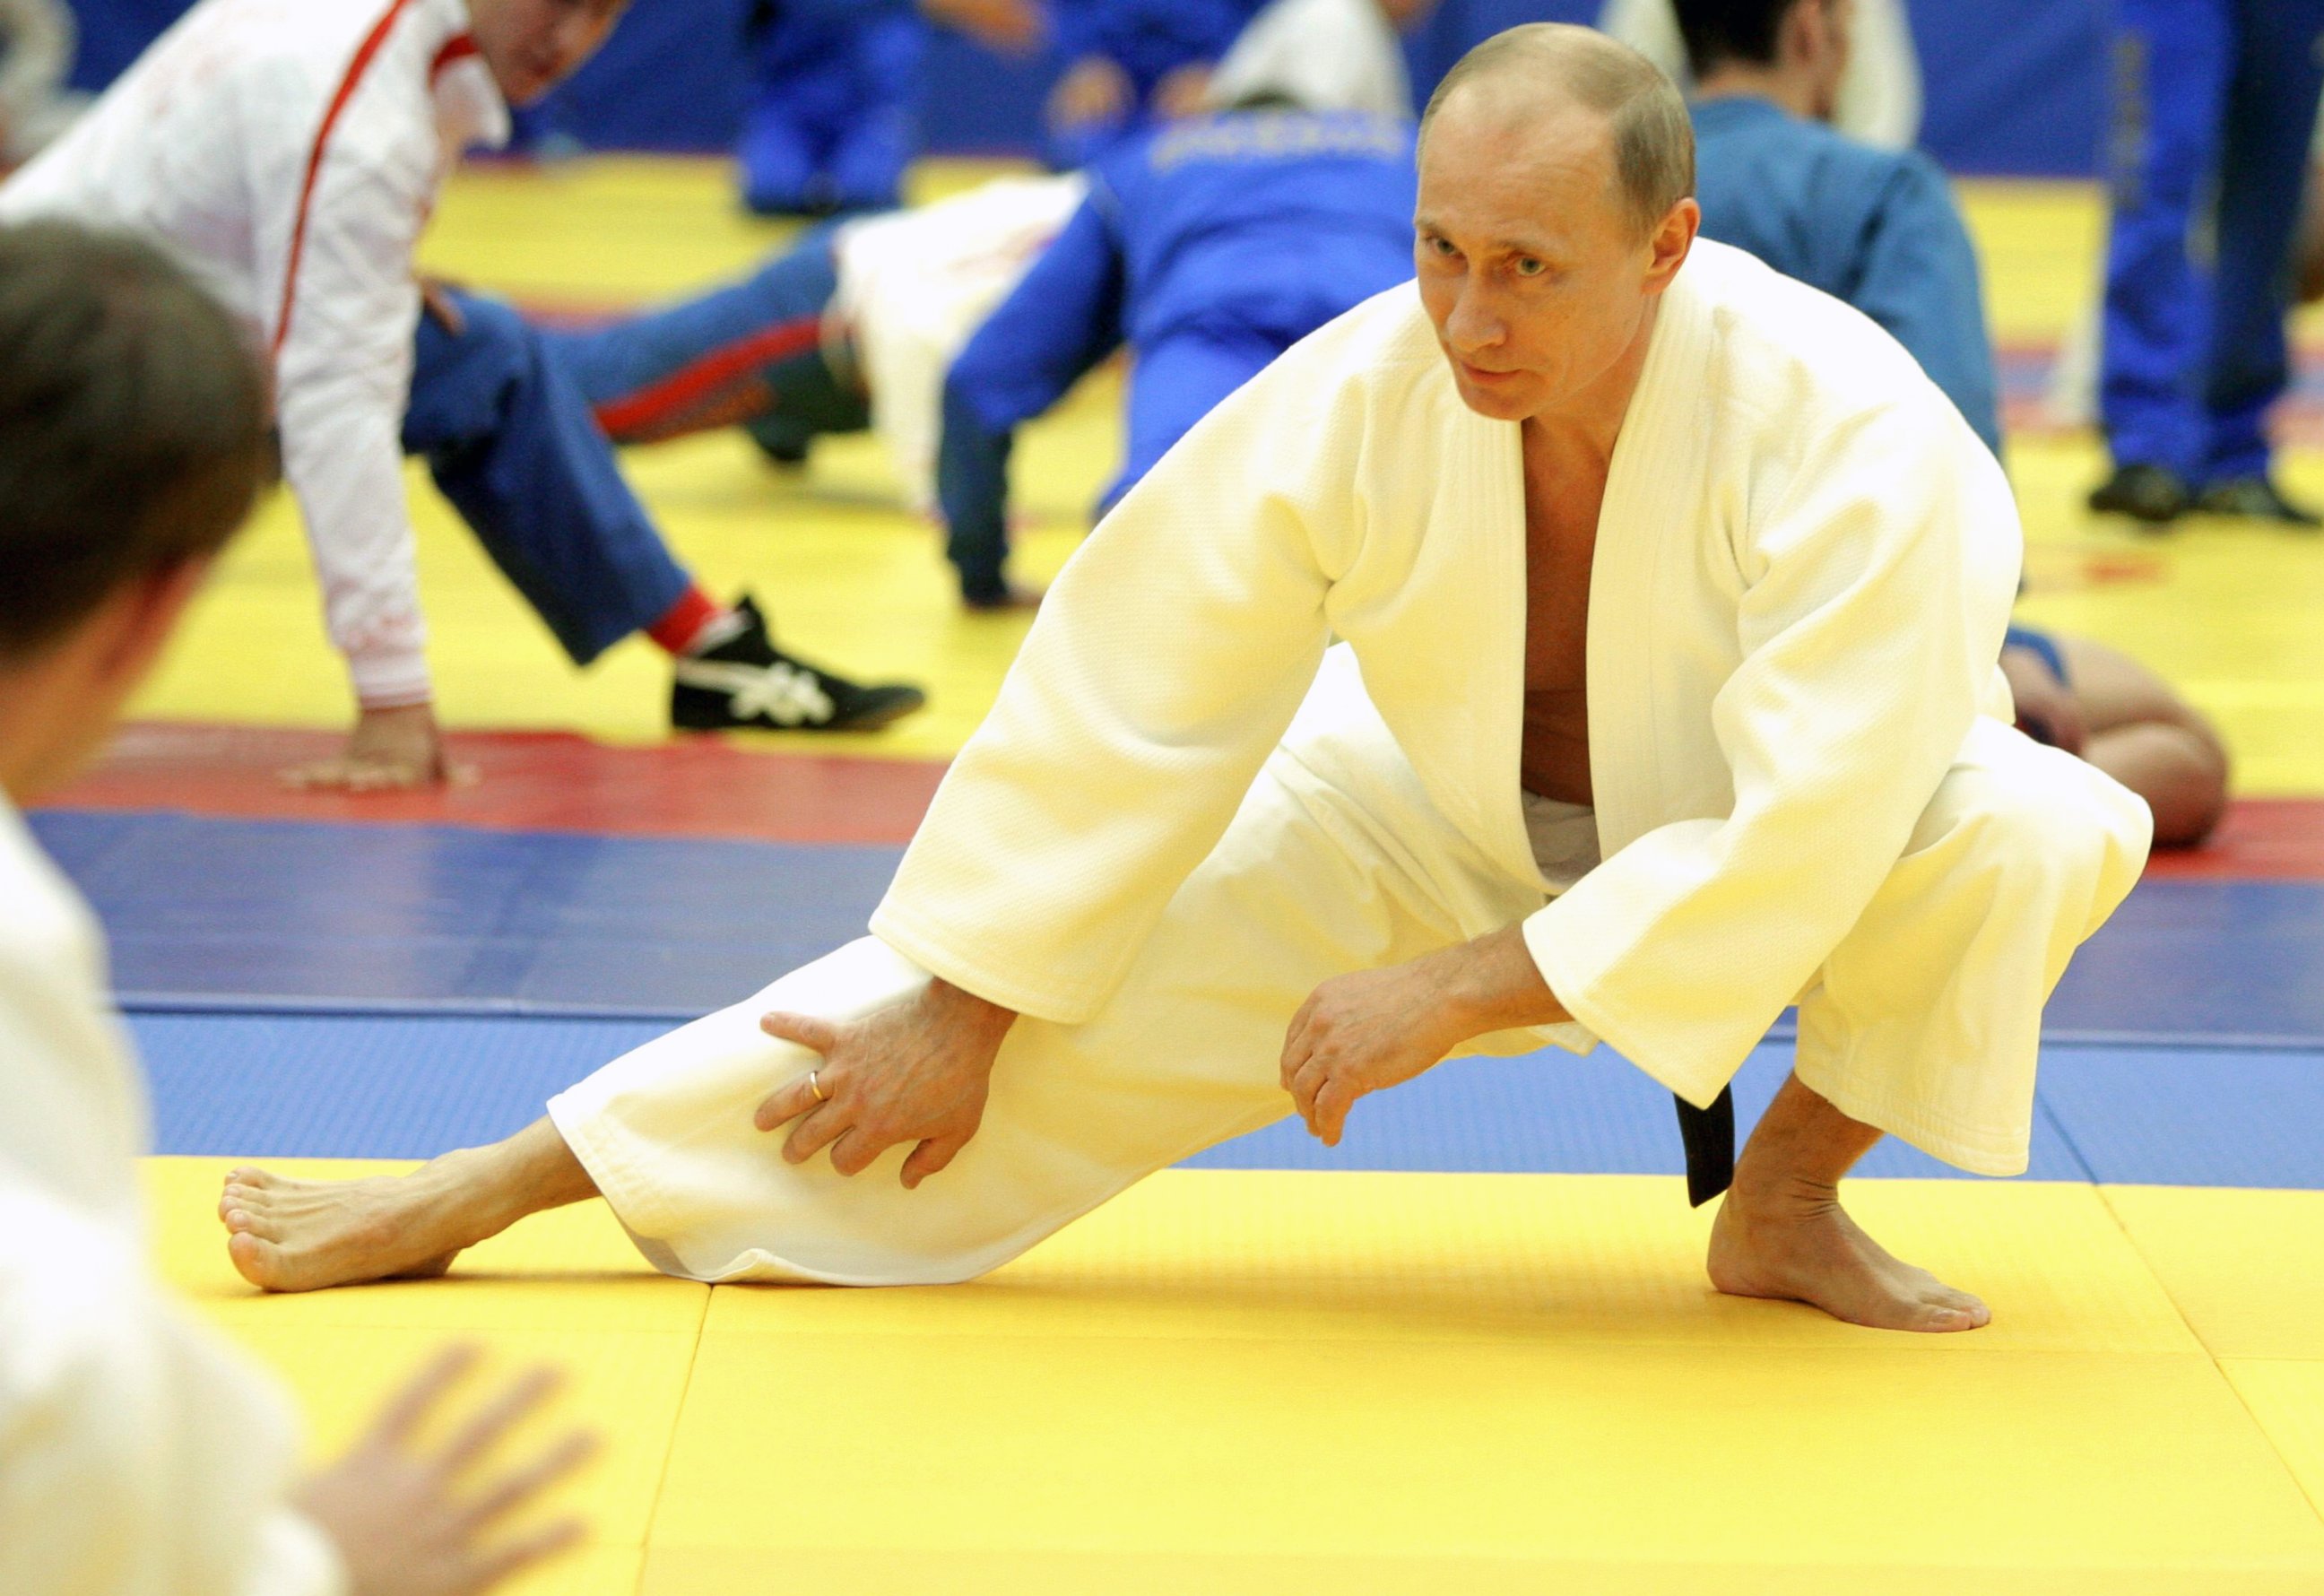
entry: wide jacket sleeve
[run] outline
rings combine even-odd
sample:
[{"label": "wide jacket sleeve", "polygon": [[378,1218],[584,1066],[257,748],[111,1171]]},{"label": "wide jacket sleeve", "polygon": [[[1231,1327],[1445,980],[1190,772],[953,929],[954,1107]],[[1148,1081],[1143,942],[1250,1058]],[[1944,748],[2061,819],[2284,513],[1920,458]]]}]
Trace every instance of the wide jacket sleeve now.
[{"label": "wide jacket sleeve", "polygon": [[337,1552],[320,1529],[284,1503],[293,1462],[291,1425],[278,1393],[238,1356],[166,1300],[146,1278],[135,1250],[118,1231],[23,1185],[0,1179],[0,1589],[19,1596],[104,1591],[105,1596],[338,1596],[346,1583]]},{"label": "wide jacket sleeve", "polygon": [[429,696],[413,536],[403,486],[401,427],[411,383],[412,343],[420,307],[412,255],[431,198],[432,175],[424,152],[374,148],[372,140],[336,137],[316,166],[303,216],[281,241],[285,288],[277,334],[278,411],[285,476],[299,503],[322,587],[330,637],[348,664],[357,697],[368,706],[425,702]]},{"label": "wide jacket sleeve", "polygon": [[1573,1017],[1652,1075],[1706,1104],[1853,925],[1896,862],[1989,695],[2021,550],[2014,505],[1997,466],[1932,389],[1918,400],[1792,431],[1810,438],[1733,544],[1743,587],[1737,617],[1738,663],[1712,700],[1712,731],[1732,779],[1733,807],[1723,818],[1686,819],[1646,832],[1524,922],[1524,936],[1546,982]]},{"label": "wide jacket sleeve", "polygon": [[1102,522],[1054,586],[989,718],[956,760],[871,926],[876,935],[935,973],[993,1002],[1057,1022],[1085,1019],[1117,983],[1180,882],[1213,846],[1312,683],[1327,639],[1326,595],[1362,536],[1365,380],[1360,311],[1300,346],[1204,419]]}]

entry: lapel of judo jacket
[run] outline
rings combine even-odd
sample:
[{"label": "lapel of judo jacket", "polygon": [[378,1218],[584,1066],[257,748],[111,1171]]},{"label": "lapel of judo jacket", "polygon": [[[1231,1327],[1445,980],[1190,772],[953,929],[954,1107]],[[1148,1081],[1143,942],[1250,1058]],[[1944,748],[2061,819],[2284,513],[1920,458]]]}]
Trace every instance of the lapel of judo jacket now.
[{"label": "lapel of judo jacket", "polygon": [[[1416,420],[1443,441],[1435,471],[1398,472],[1374,494],[1386,570],[1351,572],[1333,603],[1335,623],[1360,657],[1367,689],[1441,813],[1512,879],[1541,887],[1523,819],[1520,770],[1527,587],[1526,512],[1519,426],[1480,417],[1464,405],[1434,347],[1415,388],[1426,402],[1425,418],[1375,409],[1370,428],[1380,439],[1414,437]],[[1711,332],[1711,312],[1683,271],[1665,297],[1610,466],[1593,558],[1587,662],[1592,775],[1601,851],[1608,855],[1664,822],[1667,798],[1659,749],[1655,652],[1674,571],[1692,574],[1710,405],[1704,376]],[[1424,486],[1425,503],[1397,504],[1396,483]],[[1393,406],[1399,390],[1384,384],[1381,398]]]}]

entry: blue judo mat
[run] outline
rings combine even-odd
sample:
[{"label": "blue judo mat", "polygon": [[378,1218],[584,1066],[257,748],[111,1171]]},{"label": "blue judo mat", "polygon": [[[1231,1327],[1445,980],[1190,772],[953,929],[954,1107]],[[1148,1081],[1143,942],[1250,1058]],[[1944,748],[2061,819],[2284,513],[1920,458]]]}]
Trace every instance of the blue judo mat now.
[{"label": "blue judo mat", "polygon": [[[204,1156],[421,1158],[505,1136],[538,1116],[548,1096],[664,1029],[641,1021],[535,1018],[197,1012],[133,1014],[132,1027],[153,1081],[159,1151]],[[2055,1045],[2045,1049],[2029,1176],[2041,1179],[2324,1189],[2324,1049],[2239,1049],[2200,1053],[2169,1048]],[[1458,1059],[1358,1105],[1341,1148],[1324,1149],[1291,1119],[1194,1157],[1194,1167],[1680,1174],[1683,1168],[1670,1096],[1608,1050],[1582,1058],[1554,1050],[1515,1059]],[[1737,1081],[1739,1112],[1747,1125],[1764,1107],[1788,1069],[1789,1049],[1774,1044],[1757,1050]],[[1892,1176],[1946,1176],[1958,1172],[1892,1139],[1875,1149],[1859,1173]]]}]

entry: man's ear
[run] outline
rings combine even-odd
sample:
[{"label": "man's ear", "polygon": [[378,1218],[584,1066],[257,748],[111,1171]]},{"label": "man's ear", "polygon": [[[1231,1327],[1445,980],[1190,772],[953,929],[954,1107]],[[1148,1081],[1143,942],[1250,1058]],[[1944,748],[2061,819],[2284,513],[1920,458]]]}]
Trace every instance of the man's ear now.
[{"label": "man's ear", "polygon": [[1649,240],[1650,258],[1646,284],[1648,292],[1658,293],[1665,290],[1687,257],[1700,228],[1702,213],[1698,202],[1690,197],[1676,203],[1656,226]]}]

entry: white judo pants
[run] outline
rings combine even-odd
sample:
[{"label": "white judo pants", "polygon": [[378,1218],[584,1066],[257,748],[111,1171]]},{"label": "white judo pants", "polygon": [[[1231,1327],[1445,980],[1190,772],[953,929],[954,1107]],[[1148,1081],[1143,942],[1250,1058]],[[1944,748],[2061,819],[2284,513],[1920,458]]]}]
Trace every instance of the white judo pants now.
[{"label": "white judo pants", "polygon": [[[1151,1172],[1289,1113],[1277,1065],[1287,1021],[1317,984],[1334,974],[1404,961],[1517,920],[1545,901],[1538,882],[1513,882],[1440,816],[1378,723],[1351,732],[1294,733],[1270,759],[1217,848],[1185,882],[1117,993],[1085,1024],[1019,1019],[1001,1050],[981,1130],[949,1167],[910,1192],[899,1186],[900,1146],[854,1178],[838,1176],[824,1156],[793,1167],[752,1120],[772,1088],[816,1066],[815,1055],[761,1033],[759,1017],[775,1008],[848,1020],[909,998],[928,976],[877,939],[863,938],[784,977],[752,998],[641,1047],[551,1102],[550,1118],[650,1263],[681,1278],[902,1285],[961,1281],[996,1268]],[[2041,1009],[2073,951],[2129,890],[2145,854],[2143,831],[2094,770],[1994,723],[1983,723],[1928,807],[1895,871],[1801,999],[1800,1076],[1846,1113],[1978,1173],[2011,1174],[2025,1167]],[[1479,1038],[1469,1052],[1529,1051],[1543,1035]]]}]

